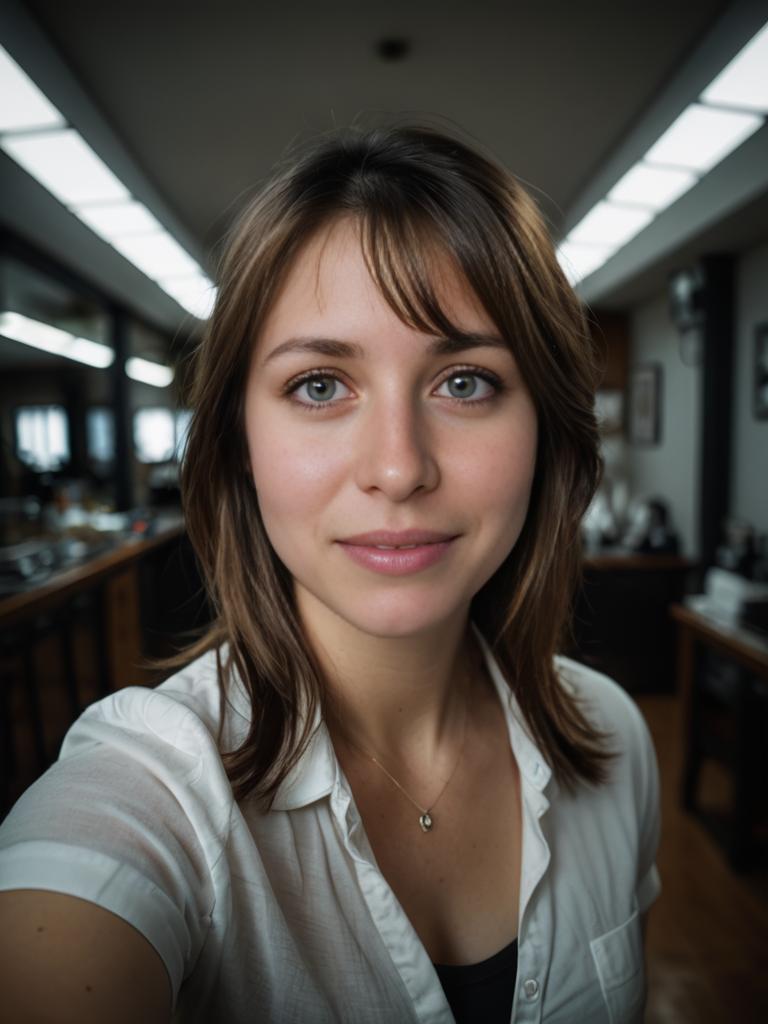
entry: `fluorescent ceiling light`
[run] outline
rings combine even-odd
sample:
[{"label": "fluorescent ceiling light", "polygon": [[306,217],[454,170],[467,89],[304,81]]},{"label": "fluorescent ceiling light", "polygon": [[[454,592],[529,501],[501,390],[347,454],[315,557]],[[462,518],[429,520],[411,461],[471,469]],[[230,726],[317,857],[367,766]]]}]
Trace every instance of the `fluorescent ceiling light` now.
[{"label": "fluorescent ceiling light", "polygon": [[163,279],[162,287],[186,309],[201,319],[207,319],[213,306],[215,290],[196,262],[160,224],[144,205],[134,199],[122,183],[74,129],[67,127],[63,117],[2,47],[0,47],[0,147],[92,230],[109,243],[144,274],[154,280]]},{"label": "fluorescent ceiling light", "polygon": [[641,206],[657,212],[667,207],[695,184],[698,178],[691,170],[656,167],[640,163],[630,169],[619,181],[608,194],[607,199],[613,202]]},{"label": "fluorescent ceiling light", "polygon": [[114,360],[114,352],[108,346],[75,336],[69,332],[11,311],[0,312],[0,334],[17,342],[98,368],[105,368],[111,365]]},{"label": "fluorescent ceiling light", "polygon": [[65,123],[64,118],[3,47],[0,47],[0,132],[62,127]]},{"label": "fluorescent ceiling light", "polygon": [[652,220],[654,215],[652,211],[638,207],[621,206],[602,200],[596,204],[576,226],[568,234],[568,241],[592,245],[612,246],[614,251],[622,246],[638,233]]},{"label": "fluorescent ceiling light", "polygon": [[615,250],[614,246],[605,246],[576,244],[566,239],[557,249],[557,256],[561,266],[569,281],[573,285],[591,273],[606,262]]},{"label": "fluorescent ceiling light", "polygon": [[695,103],[690,105],[662,135],[645,155],[645,160],[650,163],[689,168],[702,174],[708,171],[740,145],[764,123],[758,115],[717,109]]},{"label": "fluorescent ceiling light", "polygon": [[138,357],[131,357],[126,360],[125,367],[126,373],[131,379],[157,387],[167,387],[173,380],[175,372],[168,366]]},{"label": "fluorescent ceiling light", "polygon": [[74,207],[72,212],[99,235],[110,243],[122,236],[134,234],[144,234],[163,230],[160,224],[143,204],[131,199],[117,203],[90,205]]},{"label": "fluorescent ceiling light", "polygon": [[206,320],[211,315],[216,296],[216,290],[211,281],[204,274],[197,274],[192,276],[171,278],[160,278],[157,283],[184,308],[199,319]]},{"label": "fluorescent ceiling light", "polygon": [[113,240],[114,247],[151,279],[156,280],[161,277],[194,275],[200,272],[198,265],[180,245],[165,230],[141,235],[126,235]]},{"label": "fluorescent ceiling light", "polygon": [[129,199],[129,192],[73,128],[43,132],[34,132],[0,137],[0,146],[42,185],[67,206],[96,202],[102,202]]},{"label": "fluorescent ceiling light", "polygon": [[704,102],[768,112],[768,24],[766,24],[718,75],[701,96]]}]

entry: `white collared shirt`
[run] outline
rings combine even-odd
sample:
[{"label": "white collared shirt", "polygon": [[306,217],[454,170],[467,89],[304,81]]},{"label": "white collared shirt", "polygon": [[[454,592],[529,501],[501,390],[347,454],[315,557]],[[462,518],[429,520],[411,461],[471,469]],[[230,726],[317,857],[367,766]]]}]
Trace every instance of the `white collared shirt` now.
[{"label": "white collared shirt", "polygon": [[[429,956],[375,861],[350,790],[321,720],[306,752],[285,781],[269,814],[259,813],[251,801],[236,804],[215,743],[220,715],[215,656],[211,651],[155,689],[129,687],[89,707],[66,735],[59,761],[22,796],[0,829],[0,889],[37,888],[73,894],[113,911],[140,931],[161,955],[171,979],[176,1021],[293,1024],[450,1024],[454,1019]],[[524,729],[520,710],[482,636],[477,634],[507,719],[511,746],[520,770],[523,813],[522,869],[518,925],[518,962],[512,1021],[591,1024],[641,1021],[645,982],[639,917],[662,889],[655,861],[660,830],[659,777],[653,744],[643,717],[633,700],[613,681],[566,658],[555,661],[563,684],[586,699],[585,709],[598,728],[611,730],[621,755],[612,765],[612,782],[596,790],[583,786],[574,797],[559,789],[547,763]],[[247,729],[248,701],[240,687],[233,689],[223,735],[223,749],[232,749]]]}]

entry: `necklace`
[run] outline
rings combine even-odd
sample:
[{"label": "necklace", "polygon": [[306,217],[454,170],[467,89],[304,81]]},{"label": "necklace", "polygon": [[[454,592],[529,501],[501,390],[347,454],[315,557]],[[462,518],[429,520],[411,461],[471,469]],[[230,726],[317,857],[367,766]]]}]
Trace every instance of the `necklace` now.
[{"label": "necklace", "polygon": [[419,824],[424,833],[430,832],[434,826],[435,821],[432,811],[444,793],[455,774],[463,755],[466,739],[469,699],[467,696],[463,727],[463,738],[458,758],[450,775],[437,797],[428,808],[424,808],[418,803],[377,759],[365,751],[346,737],[346,742],[364,756],[369,759],[380,768],[409,801],[420,811]]}]

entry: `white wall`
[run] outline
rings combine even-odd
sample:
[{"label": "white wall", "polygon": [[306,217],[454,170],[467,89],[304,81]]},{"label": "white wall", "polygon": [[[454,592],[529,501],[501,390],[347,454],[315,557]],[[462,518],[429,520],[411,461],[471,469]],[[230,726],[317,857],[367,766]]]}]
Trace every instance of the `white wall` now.
[{"label": "white wall", "polygon": [[673,525],[681,539],[681,554],[696,558],[699,550],[697,497],[700,481],[701,370],[683,364],[679,354],[679,336],[669,316],[666,293],[635,307],[630,314],[631,347],[630,352],[630,375],[633,368],[651,362],[662,366],[660,444],[655,446],[627,445],[630,492],[633,497],[659,496],[669,504]]},{"label": "white wall", "polygon": [[[679,337],[667,310],[666,293],[655,296],[631,310],[630,369],[646,362],[659,362],[663,371],[661,429],[661,444],[652,448],[627,444],[627,465],[632,496],[660,495],[668,501],[682,544],[682,553],[695,558],[699,553],[698,520],[698,494],[700,482],[701,370],[684,365],[679,356]],[[768,322],[768,241],[742,254],[736,264],[735,296],[736,310],[732,421],[732,451],[730,516],[750,521],[759,533],[768,533],[768,420],[756,420],[753,411],[754,330],[758,323]]]},{"label": "white wall", "polygon": [[738,262],[736,294],[737,304],[733,416],[732,427],[733,451],[731,485],[731,515],[751,522],[760,533],[768,533],[768,420],[756,420],[753,410],[753,378],[755,325],[768,322],[768,242],[743,253]]}]

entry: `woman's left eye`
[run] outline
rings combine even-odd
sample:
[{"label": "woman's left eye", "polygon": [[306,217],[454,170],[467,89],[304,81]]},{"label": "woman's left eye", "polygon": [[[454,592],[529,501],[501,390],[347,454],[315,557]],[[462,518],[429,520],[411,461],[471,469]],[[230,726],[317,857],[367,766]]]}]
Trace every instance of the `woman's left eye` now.
[{"label": "woman's left eye", "polygon": [[[486,400],[493,397],[500,389],[500,383],[489,374],[472,371],[462,371],[453,373],[443,381],[440,387],[449,386],[449,397],[460,400],[470,398],[477,402]],[[478,397],[478,382],[486,388]]]}]

